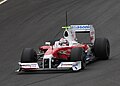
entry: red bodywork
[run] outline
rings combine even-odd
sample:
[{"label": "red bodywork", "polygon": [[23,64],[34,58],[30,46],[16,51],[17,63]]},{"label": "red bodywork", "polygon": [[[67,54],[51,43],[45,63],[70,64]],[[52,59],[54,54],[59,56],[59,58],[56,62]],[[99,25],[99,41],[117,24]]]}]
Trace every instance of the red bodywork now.
[{"label": "red bodywork", "polygon": [[39,47],[40,52],[41,51],[44,51],[46,53],[43,55],[49,55],[51,54],[55,57],[53,58],[62,59],[67,59],[65,60],[69,59],[71,51],[71,49],[76,47],[80,47],[84,49],[86,51],[88,48],[87,44],[78,44],[80,45],[73,46],[69,46],[57,48],[53,48],[53,46],[43,46]]}]

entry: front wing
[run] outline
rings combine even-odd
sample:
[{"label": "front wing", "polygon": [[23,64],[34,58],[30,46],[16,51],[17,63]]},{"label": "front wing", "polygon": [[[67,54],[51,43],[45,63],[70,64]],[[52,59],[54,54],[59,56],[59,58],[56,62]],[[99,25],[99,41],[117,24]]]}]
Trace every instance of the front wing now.
[{"label": "front wing", "polygon": [[39,64],[40,63],[35,62],[37,63],[23,63],[19,62],[18,65],[19,65],[19,69],[15,71],[18,72],[27,70],[28,71],[40,71],[44,70],[42,71],[47,70],[67,70],[72,69],[73,71],[77,71],[81,69],[82,68],[81,65],[81,61],[77,61],[75,62],[62,62],[55,68],[44,68],[44,66],[41,67]]}]

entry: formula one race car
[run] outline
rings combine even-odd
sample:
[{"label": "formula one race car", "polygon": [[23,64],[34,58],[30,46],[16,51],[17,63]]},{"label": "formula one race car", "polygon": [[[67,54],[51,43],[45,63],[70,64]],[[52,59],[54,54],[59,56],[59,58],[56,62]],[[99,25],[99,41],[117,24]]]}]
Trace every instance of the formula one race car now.
[{"label": "formula one race car", "polygon": [[[105,60],[109,59],[110,51],[110,47],[108,39],[104,38],[95,38],[95,31],[93,26],[91,25],[69,25],[71,26],[62,27],[65,29],[63,34],[63,38],[62,38],[58,40],[54,40],[46,42],[44,46],[39,47],[39,53],[35,53],[37,52],[33,49],[31,48],[25,48],[22,53],[20,62],[17,64],[19,64],[19,68],[17,71],[17,72],[24,71],[49,70],[68,70],[70,69],[74,71],[78,71],[82,69],[85,69],[86,65],[86,64],[99,59],[101,60]],[[90,35],[90,43],[80,43],[78,42],[76,37],[76,33],[89,33]]]}]

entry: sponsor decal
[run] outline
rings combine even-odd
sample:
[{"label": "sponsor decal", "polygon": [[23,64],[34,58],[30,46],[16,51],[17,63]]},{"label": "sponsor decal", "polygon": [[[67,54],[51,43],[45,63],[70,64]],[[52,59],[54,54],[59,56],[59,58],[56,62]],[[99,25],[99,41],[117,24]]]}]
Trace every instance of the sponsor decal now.
[{"label": "sponsor decal", "polygon": [[91,35],[94,35],[96,33],[93,31],[92,30]]},{"label": "sponsor decal", "polygon": [[83,29],[87,30],[85,29],[90,29],[90,25],[71,25],[71,28],[80,29],[85,30]]},{"label": "sponsor decal", "polygon": [[23,63],[19,65],[23,68],[39,68],[38,64],[36,63]]},{"label": "sponsor decal", "polygon": [[68,52],[66,50],[62,50],[58,52],[61,54],[66,54]]},{"label": "sponsor decal", "polygon": [[81,62],[79,61],[77,62],[72,65],[72,69],[75,71],[79,70],[80,68],[81,70]]},{"label": "sponsor decal", "polygon": [[36,66],[36,64],[31,64],[31,68],[35,68]]},{"label": "sponsor decal", "polygon": [[61,66],[71,66],[73,64],[61,64]]},{"label": "sponsor decal", "polygon": [[29,65],[22,65],[22,68],[31,68],[31,66]]},{"label": "sponsor decal", "polygon": [[78,65],[78,63],[74,64],[73,63],[73,67],[79,66]]},{"label": "sponsor decal", "polygon": [[73,62],[61,62],[59,66],[58,65],[58,69],[60,67],[64,67],[62,68],[67,67],[69,68],[72,67]]}]

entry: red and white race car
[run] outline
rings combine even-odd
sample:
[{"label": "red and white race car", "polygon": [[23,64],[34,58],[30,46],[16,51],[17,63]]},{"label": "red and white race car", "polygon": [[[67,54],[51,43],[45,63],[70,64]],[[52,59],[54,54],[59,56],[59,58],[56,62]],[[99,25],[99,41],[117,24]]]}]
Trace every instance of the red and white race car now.
[{"label": "red and white race car", "polygon": [[[24,71],[28,71],[45,70],[68,70],[70,69],[74,71],[78,71],[85,68],[87,63],[91,62],[92,61],[99,60],[97,59],[105,60],[109,59],[110,51],[110,47],[108,39],[104,38],[95,38],[95,31],[93,26],[91,25],[71,25],[67,27],[62,27],[65,28],[63,35],[63,38],[62,38],[58,40],[54,40],[46,42],[44,46],[39,47],[39,53],[35,53],[37,52],[33,49],[31,48],[25,48],[22,53],[20,62],[18,62],[19,66],[19,68],[17,71],[17,72]],[[90,43],[80,43],[78,42],[76,37],[76,33],[89,33],[90,39]]]}]

